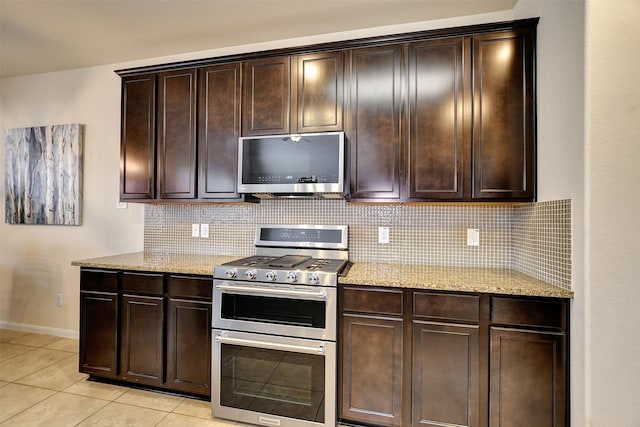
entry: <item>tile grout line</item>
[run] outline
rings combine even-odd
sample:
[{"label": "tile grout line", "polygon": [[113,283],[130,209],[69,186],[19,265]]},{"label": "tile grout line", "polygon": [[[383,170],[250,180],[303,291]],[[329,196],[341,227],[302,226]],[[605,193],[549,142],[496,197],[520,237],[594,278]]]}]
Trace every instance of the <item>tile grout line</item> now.
[{"label": "tile grout line", "polygon": [[[69,359],[77,355],[77,352],[72,352],[47,348],[45,346],[53,344],[56,340],[39,346],[16,344],[12,345],[19,345],[32,348],[26,352],[8,359],[9,360],[40,349],[55,351],[69,354],[70,355],[38,369],[12,381],[2,380],[5,384],[2,388],[12,385],[37,389],[52,393],[22,409],[7,419],[0,422],[0,425],[5,425],[13,419],[39,405],[62,394],[70,396],[82,397],[97,400],[105,403],[102,406],[78,422],[73,425],[77,426],[86,421],[113,403],[124,405],[134,408],[149,410],[164,413],[163,418],[154,425],[161,425],[171,414],[175,414],[180,417],[187,417],[195,420],[216,421],[210,416],[207,418],[196,415],[175,412],[182,403],[192,400],[200,402],[207,402],[200,400],[181,397],[178,403],[169,411],[154,408],[146,406],[140,406],[125,402],[116,401],[128,393],[137,390],[124,387],[126,390],[122,393],[111,399],[107,399],[90,395],[73,393],[66,390],[80,383],[87,381],[87,378],[74,382],[63,390],[53,389],[36,385],[25,384],[17,382],[24,378],[42,371],[49,368],[54,365]],[[230,425],[241,427],[248,426],[237,422],[233,422]],[[152,390],[140,390],[145,392],[154,393]],[[13,344],[5,341],[0,344]],[[164,393],[156,393],[160,396],[164,396]],[[12,340],[18,338],[13,336]],[[100,384],[111,384],[97,382]],[[223,421],[230,422],[228,419]],[[58,337],[62,339],[68,338]]]}]

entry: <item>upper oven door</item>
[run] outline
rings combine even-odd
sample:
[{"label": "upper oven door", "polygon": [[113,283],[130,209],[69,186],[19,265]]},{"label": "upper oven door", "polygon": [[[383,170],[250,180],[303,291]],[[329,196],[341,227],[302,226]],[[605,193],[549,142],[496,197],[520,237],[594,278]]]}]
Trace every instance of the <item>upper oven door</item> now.
[{"label": "upper oven door", "polygon": [[342,193],[344,189],[344,132],[339,132],[251,137],[243,137],[239,139],[238,192],[243,193]]},{"label": "upper oven door", "polygon": [[336,341],[337,291],[335,287],[304,286],[292,285],[277,285],[238,281],[216,280],[213,289],[213,316],[212,323],[214,328],[295,337]]}]

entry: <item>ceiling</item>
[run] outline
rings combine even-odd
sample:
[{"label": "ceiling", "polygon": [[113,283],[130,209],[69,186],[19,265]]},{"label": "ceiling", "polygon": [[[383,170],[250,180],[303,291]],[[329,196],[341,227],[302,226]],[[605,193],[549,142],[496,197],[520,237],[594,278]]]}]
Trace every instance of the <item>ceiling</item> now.
[{"label": "ceiling", "polygon": [[24,75],[115,63],[262,42],[381,26],[477,14],[512,9],[517,0],[0,0],[0,77]]}]

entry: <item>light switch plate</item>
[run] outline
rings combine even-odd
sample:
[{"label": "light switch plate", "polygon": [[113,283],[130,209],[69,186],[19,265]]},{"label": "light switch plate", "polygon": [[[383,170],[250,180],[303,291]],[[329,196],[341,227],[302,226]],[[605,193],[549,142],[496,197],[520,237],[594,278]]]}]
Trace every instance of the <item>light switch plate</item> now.
[{"label": "light switch plate", "polygon": [[123,202],[117,201],[116,204],[116,209],[127,209],[127,202]]},{"label": "light switch plate", "polygon": [[378,227],[378,242],[381,244],[388,244],[390,240],[389,231],[389,227]]},{"label": "light switch plate", "polygon": [[478,229],[467,229],[467,246],[479,246],[479,240],[480,230]]},{"label": "light switch plate", "polygon": [[200,225],[198,224],[192,224],[192,237],[199,237],[200,233]]},{"label": "light switch plate", "polygon": [[209,238],[209,224],[200,224],[200,237],[203,238]]}]

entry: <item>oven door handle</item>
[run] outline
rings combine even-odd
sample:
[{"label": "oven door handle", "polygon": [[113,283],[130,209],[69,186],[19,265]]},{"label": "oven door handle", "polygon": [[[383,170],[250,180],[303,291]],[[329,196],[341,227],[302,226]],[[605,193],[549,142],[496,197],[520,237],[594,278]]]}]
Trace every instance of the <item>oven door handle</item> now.
[{"label": "oven door handle", "polygon": [[280,350],[297,352],[311,354],[325,354],[326,351],[323,343],[315,347],[307,346],[303,346],[290,344],[269,342],[249,339],[229,337],[223,335],[219,335],[214,338],[218,342],[225,344],[242,345],[252,347],[256,347],[275,350]]},{"label": "oven door handle", "polygon": [[305,291],[285,289],[269,288],[257,288],[249,286],[242,286],[226,284],[219,284],[215,287],[223,291],[253,294],[264,295],[271,295],[284,297],[288,296],[296,298],[313,299],[318,299],[327,300],[327,292],[323,290],[321,291]]}]

